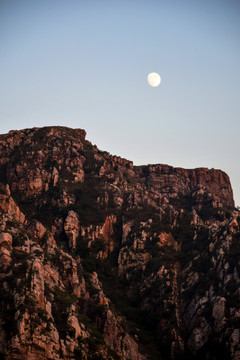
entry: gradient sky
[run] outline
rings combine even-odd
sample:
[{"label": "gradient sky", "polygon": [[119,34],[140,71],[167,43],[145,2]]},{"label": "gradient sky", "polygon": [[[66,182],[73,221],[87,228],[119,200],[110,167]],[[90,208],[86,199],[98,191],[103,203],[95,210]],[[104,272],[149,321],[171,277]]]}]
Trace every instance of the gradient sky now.
[{"label": "gradient sky", "polygon": [[[109,1],[77,0],[0,0],[0,133],[5,133],[12,129],[17,129],[55,125],[84,128],[87,132],[87,138],[101,149],[134,161],[134,164],[161,163],[187,168],[204,167],[221,169],[229,174],[233,187],[236,205],[240,205],[240,163],[239,159],[240,113],[240,2],[236,0],[167,1],[155,0],[113,0]],[[158,72],[163,80],[158,88],[151,88],[146,80],[148,72]]]}]

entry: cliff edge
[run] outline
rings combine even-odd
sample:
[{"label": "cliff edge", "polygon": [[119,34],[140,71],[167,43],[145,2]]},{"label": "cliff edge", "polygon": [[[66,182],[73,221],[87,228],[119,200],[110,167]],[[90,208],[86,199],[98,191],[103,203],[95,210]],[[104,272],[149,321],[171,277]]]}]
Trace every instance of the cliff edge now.
[{"label": "cliff edge", "polygon": [[130,161],[100,150],[88,141],[84,130],[53,126],[12,131],[0,137],[0,358],[7,360],[71,360],[78,359],[91,360],[201,359],[223,359],[238,360],[240,356],[240,212],[234,208],[233,194],[229,178],[223,171],[205,168],[183,169],[160,164],[136,166]]}]

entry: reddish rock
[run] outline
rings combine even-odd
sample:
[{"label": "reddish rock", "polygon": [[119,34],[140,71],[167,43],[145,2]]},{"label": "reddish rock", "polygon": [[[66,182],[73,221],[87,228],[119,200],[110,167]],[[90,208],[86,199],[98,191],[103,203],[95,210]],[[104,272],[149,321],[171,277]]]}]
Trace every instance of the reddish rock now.
[{"label": "reddish rock", "polygon": [[106,245],[105,257],[110,253],[113,251],[115,243],[115,238],[113,226],[116,221],[116,216],[108,216],[105,220],[105,222],[102,229],[102,232]]},{"label": "reddish rock", "polygon": [[[0,311],[0,353],[8,360],[72,360],[76,358],[112,360],[118,355],[123,360],[143,360],[152,356],[173,359],[184,358],[186,354],[203,358],[218,358],[218,348],[230,359],[237,360],[239,356],[239,321],[240,317],[239,298],[239,238],[240,218],[239,211],[233,209],[234,204],[231,186],[228,176],[220,170],[201,168],[188,170],[164,165],[133,166],[132,162],[100,150],[85,139],[85,130],[62,127],[46,127],[12,131],[0,137]],[[147,334],[148,341],[142,341]],[[159,354],[153,353],[159,348]]]},{"label": "reddish rock", "polygon": [[65,220],[64,226],[64,230],[68,238],[69,242],[69,246],[71,249],[75,249],[76,245],[76,240],[79,235],[79,229],[80,231],[78,215],[73,211],[69,211],[69,212],[66,219]]}]

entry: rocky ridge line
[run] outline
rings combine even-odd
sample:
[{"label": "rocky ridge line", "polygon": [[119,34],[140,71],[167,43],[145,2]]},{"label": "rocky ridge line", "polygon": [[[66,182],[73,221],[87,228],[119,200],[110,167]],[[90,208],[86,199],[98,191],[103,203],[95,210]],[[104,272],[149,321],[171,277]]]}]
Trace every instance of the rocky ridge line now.
[{"label": "rocky ridge line", "polygon": [[12,131],[0,137],[0,210],[1,216],[0,251],[0,282],[1,296],[0,321],[0,353],[3,358],[20,360],[31,359],[122,359],[141,360],[146,359],[219,358],[223,353],[226,359],[238,360],[240,356],[239,291],[240,218],[238,209],[234,209],[233,194],[228,176],[220,170],[202,168],[189,170],[163,165],[133,166],[132,162],[99,150],[85,139],[85,130],[60,127],[47,127]]}]

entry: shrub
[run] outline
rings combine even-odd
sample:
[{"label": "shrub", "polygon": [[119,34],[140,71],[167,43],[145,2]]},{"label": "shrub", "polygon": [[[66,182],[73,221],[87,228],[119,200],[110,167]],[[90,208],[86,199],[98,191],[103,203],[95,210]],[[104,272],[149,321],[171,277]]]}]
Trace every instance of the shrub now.
[{"label": "shrub", "polygon": [[88,317],[93,321],[95,321],[97,317],[103,317],[106,311],[106,306],[99,304],[95,305],[93,305],[88,307],[87,314]]},{"label": "shrub", "polygon": [[92,248],[95,253],[98,253],[100,251],[105,251],[106,247],[106,243],[105,243],[104,239],[98,238],[92,243]]},{"label": "shrub", "polygon": [[90,273],[91,273],[98,270],[100,265],[100,260],[95,258],[93,255],[92,255],[87,258],[82,260],[82,263],[84,270]]},{"label": "shrub", "polygon": [[60,338],[65,338],[67,331],[68,333],[67,322],[68,315],[67,311],[68,307],[76,301],[77,297],[73,294],[61,291],[58,287],[55,287],[53,294],[54,294],[54,302],[52,302],[52,312],[55,323],[59,333]]}]

